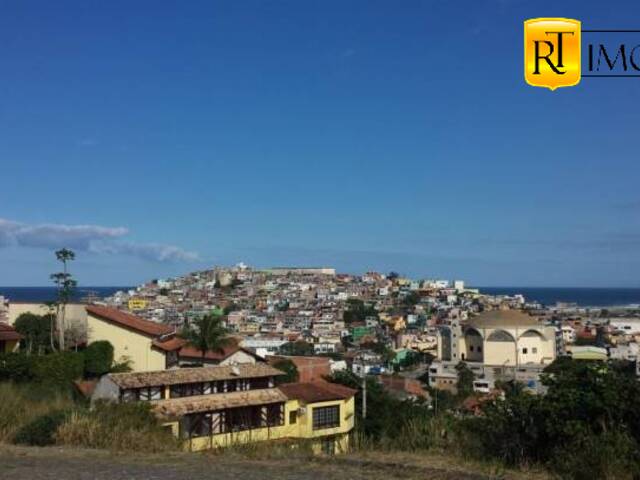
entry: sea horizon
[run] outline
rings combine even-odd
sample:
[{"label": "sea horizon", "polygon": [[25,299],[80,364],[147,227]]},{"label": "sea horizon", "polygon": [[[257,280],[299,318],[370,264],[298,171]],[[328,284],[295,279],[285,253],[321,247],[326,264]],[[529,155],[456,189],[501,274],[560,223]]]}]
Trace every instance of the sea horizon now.
[{"label": "sea horizon", "polygon": [[[548,287],[486,286],[467,287],[477,289],[482,293],[492,295],[511,295],[522,294],[528,302],[538,302],[546,306],[553,306],[559,303],[574,303],[582,307],[619,307],[640,305],[640,287]],[[56,286],[0,286],[0,295],[13,302],[44,302],[53,301],[56,296]],[[77,301],[89,295],[94,295],[100,298],[108,297],[118,291],[126,291],[136,287],[130,286],[79,286],[73,299]]]}]

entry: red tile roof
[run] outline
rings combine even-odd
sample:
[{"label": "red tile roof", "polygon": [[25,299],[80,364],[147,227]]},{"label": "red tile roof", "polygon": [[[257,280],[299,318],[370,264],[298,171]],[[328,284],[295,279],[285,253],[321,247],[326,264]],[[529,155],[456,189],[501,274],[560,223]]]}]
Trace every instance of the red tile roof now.
[{"label": "red tile roof", "polygon": [[280,385],[278,388],[290,399],[296,399],[301,400],[306,403],[312,403],[336,400],[343,400],[353,397],[358,391],[342,385],[326,382],[309,382],[307,383],[292,383]]},{"label": "red tile roof", "polygon": [[0,341],[6,341],[20,340],[24,337],[16,331],[11,325],[5,324],[0,323]]},{"label": "red tile roof", "polygon": [[98,381],[96,380],[87,380],[83,381],[75,381],[74,384],[80,393],[86,398],[90,398],[94,391],[97,385]]},{"label": "red tile roof", "polygon": [[331,374],[330,361],[329,357],[315,357],[293,356],[287,356],[278,355],[274,356],[269,356],[266,358],[267,362],[272,366],[283,360],[289,360],[296,366],[298,373],[298,382],[305,383],[320,381],[324,381],[324,378]]},{"label": "red tile roof", "polygon": [[[258,357],[252,352],[239,346],[237,343],[230,343],[221,350],[217,351],[210,350],[206,352],[204,359],[207,360],[222,361],[239,351],[242,351],[256,358]],[[202,359],[202,351],[188,344],[186,344],[178,352],[179,357],[183,358]]]},{"label": "red tile roof", "polygon": [[152,342],[154,346],[162,350],[169,352],[181,349],[183,347],[188,343],[185,339],[175,336],[165,340],[155,340]]},{"label": "red tile roof", "polygon": [[93,315],[105,320],[123,327],[128,328],[149,336],[158,336],[170,334],[174,332],[174,328],[168,325],[158,323],[146,320],[131,314],[114,308],[95,305],[90,305],[85,308],[89,314]]}]

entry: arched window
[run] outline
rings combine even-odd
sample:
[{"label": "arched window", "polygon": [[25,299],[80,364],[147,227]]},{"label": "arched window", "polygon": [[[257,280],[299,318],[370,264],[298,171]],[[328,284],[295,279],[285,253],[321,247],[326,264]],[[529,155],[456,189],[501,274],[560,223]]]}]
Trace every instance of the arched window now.
[{"label": "arched window", "polygon": [[513,336],[507,332],[503,330],[495,330],[488,336],[487,341],[494,342],[516,342]]},{"label": "arched window", "polygon": [[546,341],[546,337],[540,332],[539,331],[530,329],[530,330],[525,331],[519,338],[533,338],[537,337],[544,341]]}]

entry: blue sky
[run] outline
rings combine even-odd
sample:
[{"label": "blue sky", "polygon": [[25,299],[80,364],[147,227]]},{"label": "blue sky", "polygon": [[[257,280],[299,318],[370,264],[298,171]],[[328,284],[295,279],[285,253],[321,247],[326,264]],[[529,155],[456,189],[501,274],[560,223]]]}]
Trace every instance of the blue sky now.
[{"label": "blue sky", "polygon": [[3,2],[0,8],[0,285],[45,285],[56,266],[52,250],[65,244],[77,250],[74,272],[82,285],[127,285],[219,264],[247,263],[260,266],[289,264],[332,265],[342,271],[395,270],[417,277],[461,278],[474,285],[640,286],[640,209],[638,143],[640,79],[584,79],[579,86],[553,92],[527,86],[522,77],[522,21],[538,16],[563,16],[582,20],[584,28],[640,28],[639,2],[478,0],[474,1],[233,1],[12,1]]}]

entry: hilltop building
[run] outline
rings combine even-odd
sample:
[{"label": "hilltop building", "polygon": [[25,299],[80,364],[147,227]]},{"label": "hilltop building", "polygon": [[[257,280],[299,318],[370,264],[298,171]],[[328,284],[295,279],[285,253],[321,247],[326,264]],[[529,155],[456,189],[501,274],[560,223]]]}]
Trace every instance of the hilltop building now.
[{"label": "hilltop building", "polygon": [[555,359],[561,346],[561,334],[556,327],[539,322],[536,318],[518,310],[493,310],[481,314],[463,323],[454,321],[450,327],[443,327],[439,330],[437,351],[439,360],[476,362],[491,366],[516,366],[530,364],[549,364]]}]

